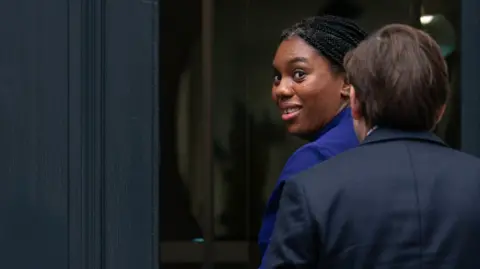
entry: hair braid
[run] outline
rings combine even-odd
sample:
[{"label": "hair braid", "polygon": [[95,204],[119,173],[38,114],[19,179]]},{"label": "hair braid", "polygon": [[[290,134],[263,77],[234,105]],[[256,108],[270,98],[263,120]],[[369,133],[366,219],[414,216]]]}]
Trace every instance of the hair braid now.
[{"label": "hair braid", "polygon": [[311,46],[317,50],[320,54],[328,59],[332,65],[341,71],[344,71],[343,64],[343,59],[347,52],[353,49],[362,41],[367,37],[367,33],[362,29],[352,20],[340,17],[329,15],[317,16],[306,18],[283,31],[281,37],[281,41],[296,36],[300,37]]}]

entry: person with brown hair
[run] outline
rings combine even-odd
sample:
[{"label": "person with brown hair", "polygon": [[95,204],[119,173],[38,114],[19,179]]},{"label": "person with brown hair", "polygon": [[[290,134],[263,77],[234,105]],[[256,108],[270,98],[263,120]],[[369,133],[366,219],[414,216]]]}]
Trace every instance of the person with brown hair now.
[{"label": "person with brown hair", "polygon": [[449,95],[449,89],[447,68],[438,45],[426,33],[406,25],[393,24],[383,27],[364,41],[344,58],[344,65],[350,85],[350,105],[356,133],[361,142],[360,146],[342,153],[296,176],[285,183],[273,236],[265,257],[265,268],[323,268],[328,269],[369,268],[476,269],[480,267],[480,159],[450,148],[439,138],[432,131],[443,115]]}]

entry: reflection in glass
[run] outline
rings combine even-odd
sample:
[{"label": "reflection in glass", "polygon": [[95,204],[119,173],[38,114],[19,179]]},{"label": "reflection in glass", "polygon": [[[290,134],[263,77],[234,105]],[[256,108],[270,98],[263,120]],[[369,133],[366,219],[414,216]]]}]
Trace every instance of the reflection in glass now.
[{"label": "reflection in glass", "polygon": [[455,50],[456,46],[456,42],[455,31],[452,24],[441,14],[437,14],[433,15],[424,15],[420,17],[420,21],[422,26],[422,29],[430,35],[437,42],[441,49],[443,56],[446,57],[450,55]]},{"label": "reflection in glass", "polygon": [[181,172],[178,160],[182,153],[178,151],[177,144],[180,139],[177,127],[179,114],[179,106],[182,93],[182,82],[189,64],[189,53],[200,36],[200,1],[191,1],[190,9],[185,9],[171,0],[160,1],[160,19],[161,42],[160,49],[160,71],[159,75],[160,91],[160,148],[161,154],[160,179],[160,232],[162,241],[189,240],[203,236],[198,220],[191,210],[191,194],[192,190],[188,185],[188,180]]},{"label": "reflection in glass", "polygon": [[423,29],[433,37],[441,47],[447,64],[450,78],[450,84],[451,90],[450,99],[445,114],[436,129],[436,133],[450,146],[457,149],[461,148],[461,100],[460,95],[461,51],[456,48],[460,48],[460,40],[457,35],[460,33],[461,25],[461,1],[437,0],[439,1],[423,1],[422,13],[425,15],[420,20],[423,25]]}]

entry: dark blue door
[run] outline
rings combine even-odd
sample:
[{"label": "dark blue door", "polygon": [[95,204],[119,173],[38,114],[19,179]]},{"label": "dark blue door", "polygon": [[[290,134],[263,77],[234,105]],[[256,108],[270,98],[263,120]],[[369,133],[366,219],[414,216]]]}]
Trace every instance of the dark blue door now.
[{"label": "dark blue door", "polygon": [[154,1],[104,0],[24,0],[20,1],[1,1],[0,6],[0,263],[0,268],[30,269],[101,268],[158,268],[158,263],[158,112],[157,66],[158,34],[158,3]]}]

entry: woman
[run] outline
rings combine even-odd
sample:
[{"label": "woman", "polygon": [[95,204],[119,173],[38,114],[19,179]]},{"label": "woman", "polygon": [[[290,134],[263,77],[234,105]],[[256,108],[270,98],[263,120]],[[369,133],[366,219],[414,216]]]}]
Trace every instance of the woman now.
[{"label": "woman", "polygon": [[345,54],[357,46],[368,35],[360,27],[350,20],[332,16],[318,16],[305,19],[285,30],[281,36],[281,42],[276,52],[273,63],[274,73],[272,91],[272,98],[279,108],[281,116],[287,127],[289,133],[309,140],[310,142],[299,149],[291,156],[284,167],[277,184],[268,202],[259,236],[259,244],[262,257],[267,249],[275,222],[281,192],[286,179],[299,172],[307,169],[335,155],[353,147],[357,146],[358,142],[353,127],[350,111],[348,107],[350,86],[346,80],[344,69],[342,65]]}]

